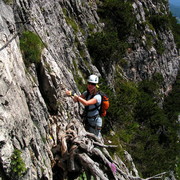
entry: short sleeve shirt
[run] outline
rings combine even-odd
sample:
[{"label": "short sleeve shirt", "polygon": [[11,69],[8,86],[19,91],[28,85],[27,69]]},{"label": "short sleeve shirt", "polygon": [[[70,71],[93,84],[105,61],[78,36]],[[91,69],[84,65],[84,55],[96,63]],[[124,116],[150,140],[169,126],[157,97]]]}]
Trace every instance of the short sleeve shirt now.
[{"label": "short sleeve shirt", "polygon": [[100,106],[102,97],[100,96],[102,95],[98,94],[94,95],[96,96],[92,95],[89,94],[87,98],[86,95],[87,97],[87,92],[86,90],[83,94],[85,98],[86,96],[86,100],[90,100],[90,99],[94,98],[98,101],[96,102],[98,103],[91,105],[88,106],[88,110],[87,117],[93,117],[98,115],[99,113]]}]

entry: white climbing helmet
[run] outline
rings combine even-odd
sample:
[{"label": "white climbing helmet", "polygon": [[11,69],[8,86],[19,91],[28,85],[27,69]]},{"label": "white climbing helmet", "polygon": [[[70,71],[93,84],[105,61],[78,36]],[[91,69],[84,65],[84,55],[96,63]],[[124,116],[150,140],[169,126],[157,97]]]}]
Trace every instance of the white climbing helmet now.
[{"label": "white climbing helmet", "polygon": [[90,83],[96,84],[99,83],[99,79],[98,76],[94,75],[90,75],[87,81]]}]

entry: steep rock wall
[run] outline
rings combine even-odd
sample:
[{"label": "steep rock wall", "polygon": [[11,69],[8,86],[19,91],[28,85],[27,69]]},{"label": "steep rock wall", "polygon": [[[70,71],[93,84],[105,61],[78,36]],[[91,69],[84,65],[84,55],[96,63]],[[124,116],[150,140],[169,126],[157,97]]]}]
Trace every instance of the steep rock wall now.
[{"label": "steep rock wall", "polygon": [[[93,65],[85,43],[86,38],[91,31],[89,27],[93,25],[93,32],[101,31],[104,25],[100,22],[96,11],[97,7],[95,1],[79,0],[40,1],[34,0],[30,1],[26,0],[20,0],[12,1],[10,5],[4,3],[4,1],[0,0],[0,103],[0,163],[5,175],[9,175],[11,165],[10,162],[14,149],[21,149],[22,156],[27,168],[26,174],[23,179],[33,180],[34,179],[52,179],[51,158],[52,154],[51,150],[52,146],[49,136],[52,126],[50,119],[51,115],[58,115],[61,121],[69,121],[74,118],[78,118],[78,107],[73,103],[71,99],[64,96],[65,89],[73,89],[79,91],[76,85],[76,77],[80,77],[83,83],[86,75],[93,73],[100,74],[97,68]],[[149,76],[156,71],[163,73],[167,87],[171,85],[177,74],[179,59],[171,31],[166,31],[161,34],[164,43],[168,44],[167,53],[160,57],[157,56],[155,49],[147,51],[142,48],[138,42],[136,45],[138,47],[126,56],[129,62],[128,68],[122,72],[127,79],[140,80]],[[19,35],[26,29],[31,30],[39,35],[46,46],[42,54],[41,63],[37,66],[33,64],[27,69],[24,64],[19,46]],[[135,1],[133,10],[137,11],[137,19],[144,22],[144,13],[141,1]],[[156,6],[153,5],[151,1],[147,1],[147,3],[143,2],[146,6],[156,10]],[[114,67],[112,67],[112,72],[108,76],[109,83],[114,77]],[[147,27],[144,31],[155,34]],[[153,58],[159,59],[151,61],[153,52]]]},{"label": "steep rock wall", "polygon": [[[164,16],[168,14],[168,6],[161,3],[150,1],[136,1],[133,4],[134,11],[136,15],[136,19],[137,19],[139,23],[137,26],[141,32],[141,37],[137,39],[137,38],[133,37],[129,37],[129,42],[134,43],[135,45],[135,49],[127,53],[127,57],[129,64],[126,72],[128,77],[133,80],[137,81],[148,78],[151,78],[154,73],[159,73],[163,75],[164,81],[164,90],[165,92],[169,90],[173,82],[175,81],[179,67],[179,62],[180,58],[178,54],[178,51],[174,42],[174,38],[171,30],[167,27],[159,27],[154,29],[147,23],[148,21],[147,14],[151,14],[155,16]],[[160,41],[162,42],[161,46],[165,49],[162,54],[158,52],[157,45]],[[148,41],[151,41],[151,47],[148,48]],[[152,40],[150,40],[151,38],[152,36]]]},{"label": "steep rock wall", "polygon": [[[37,84],[35,84],[33,78],[27,73],[22,57],[19,47],[19,43],[16,30],[11,33],[8,25],[12,25],[11,27],[15,28],[14,14],[12,9],[1,1],[0,3],[1,15],[0,21],[1,26],[0,33],[0,47],[2,48],[0,52],[1,74],[1,78],[0,82],[1,86],[0,94],[1,98],[0,113],[0,135],[1,149],[0,153],[1,165],[6,175],[10,172],[10,163],[11,157],[15,149],[22,149],[22,155],[26,165],[28,167],[28,171],[27,176],[23,179],[38,179],[38,177],[42,177],[42,174],[47,177],[52,178],[52,174],[51,170],[46,167],[50,166],[50,162],[48,154],[46,149],[48,148],[42,140],[42,138],[46,138],[47,133],[46,128],[48,124],[48,111],[40,92]],[[42,166],[45,171],[42,173]]]},{"label": "steep rock wall", "polygon": [[[74,60],[85,71],[90,73],[90,70],[98,73],[97,69],[90,63],[89,69],[87,69],[85,64],[82,59],[77,48],[74,44],[75,40],[74,30],[71,26],[67,24],[63,9],[67,9],[67,13],[71,13],[80,21],[86,30],[88,21],[90,21],[100,28],[96,19],[98,17],[95,11],[87,5],[86,0],[83,8],[81,1],[58,1],[54,2],[48,1],[17,1],[12,3],[11,6],[4,3],[4,1],[0,1],[0,7],[1,11],[0,20],[0,45],[1,49],[0,53],[1,73],[0,85],[1,83],[0,97],[1,101],[0,108],[0,136],[1,148],[0,153],[2,172],[9,177],[11,173],[11,158],[15,149],[20,149],[22,153],[22,157],[25,163],[27,170],[26,174],[22,179],[52,179],[52,171],[50,158],[52,157],[51,144],[49,139],[50,123],[49,118],[51,114],[56,114],[59,107],[61,121],[68,121],[74,116],[73,112],[77,105],[74,106],[69,98],[66,100],[64,96],[65,88],[73,88],[78,91],[71,71],[75,71],[73,64]],[[19,35],[26,29],[33,31],[39,35],[46,46],[43,51],[41,64],[37,66],[32,64],[28,69],[25,66],[19,46]],[[78,40],[79,46],[84,47],[84,35],[79,31],[76,37]],[[92,61],[86,49],[86,61]],[[58,108],[57,104],[61,104]]]}]

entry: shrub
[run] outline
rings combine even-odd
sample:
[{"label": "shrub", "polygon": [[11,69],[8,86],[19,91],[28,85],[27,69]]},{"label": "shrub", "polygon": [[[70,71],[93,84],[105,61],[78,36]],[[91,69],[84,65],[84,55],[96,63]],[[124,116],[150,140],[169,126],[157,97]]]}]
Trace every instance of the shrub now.
[{"label": "shrub", "polygon": [[134,28],[135,20],[134,16],[132,16],[132,2],[129,1],[127,2],[116,0],[106,0],[99,4],[98,11],[98,13],[101,19],[105,24],[105,27],[103,32],[101,32],[95,33],[88,37],[87,42],[87,46],[91,56],[93,59],[96,66],[103,76],[103,73],[102,66],[106,69],[106,73],[108,73],[110,68],[110,66],[109,65],[116,61],[117,62],[121,59],[122,59],[125,54],[126,49],[129,47],[127,42],[126,41],[129,35],[133,32]]},{"label": "shrub", "polygon": [[97,61],[106,62],[110,60],[118,45],[117,33],[115,32],[97,32],[99,33],[95,33],[87,39],[87,42],[88,48],[93,59]]},{"label": "shrub", "polygon": [[66,20],[67,24],[71,25],[71,26],[75,32],[78,32],[78,26],[75,21],[76,20],[74,20],[71,18],[67,16],[66,15]]},{"label": "shrub", "polygon": [[150,23],[151,23],[156,30],[162,30],[168,27],[169,27],[170,23],[169,24],[169,19],[167,15],[160,15],[156,14],[158,15],[151,15],[149,18]]},{"label": "shrub", "polygon": [[[159,98],[157,94],[157,89],[159,89],[162,84],[163,79],[162,75],[157,73],[151,80],[145,80],[139,83],[139,87],[138,89],[140,94],[138,97],[136,107],[134,113],[135,117],[135,121],[139,123],[139,129],[130,144],[134,144],[134,149],[129,148],[130,153],[132,154],[136,163],[137,167],[141,169],[143,176],[151,176],[160,172],[168,170],[174,170],[174,166],[176,158],[178,152],[176,143],[178,139],[177,138],[177,129],[174,123],[172,123],[162,108],[158,106],[157,99]],[[171,102],[170,106],[173,104]]]},{"label": "shrub", "polygon": [[43,43],[38,35],[30,31],[24,31],[21,36],[20,39],[20,48],[22,52],[25,64],[27,67],[32,63],[38,64],[41,60],[41,54],[44,47]]},{"label": "shrub", "polygon": [[128,63],[128,61],[127,60],[122,58],[122,59],[119,60],[119,62],[120,66],[124,68],[127,67]]},{"label": "shrub", "polygon": [[133,32],[134,29],[135,19],[133,15],[133,11],[132,4],[131,2],[126,2],[118,0],[105,0],[102,5],[98,10],[98,13],[103,20],[104,18],[104,20],[108,26],[115,27],[116,27],[118,34],[119,39],[125,39],[129,34]]},{"label": "shrub", "polygon": [[[163,107],[166,114],[171,125],[169,129],[171,130],[171,134],[173,134],[172,139],[175,137],[178,139],[174,140],[174,145],[170,147],[174,147],[172,148],[175,149],[174,156],[177,159],[174,159],[174,168],[172,165],[172,169],[175,170],[175,173],[177,177],[177,179],[180,179],[180,145],[177,131],[178,133],[180,130],[180,123],[176,120],[178,120],[178,116],[180,116],[180,108],[179,110],[180,104],[179,92],[180,86],[180,72],[179,72],[176,80],[173,86],[172,90],[165,99],[164,105]],[[179,143],[176,143],[177,142]]]},{"label": "shrub", "polygon": [[4,0],[4,2],[8,5],[12,5],[14,2],[14,0]]},{"label": "shrub", "polygon": [[93,63],[103,75],[102,68],[103,66],[106,70],[106,73],[108,73],[110,66],[113,62],[117,62],[122,58],[125,53],[125,49],[126,50],[128,46],[126,42],[119,41],[117,32],[116,32],[104,31],[106,32],[101,32],[95,33],[91,36],[88,37],[87,42],[87,46],[91,56],[93,59]]},{"label": "shrub", "polygon": [[17,149],[15,149],[13,155],[11,157],[11,172],[12,174],[15,179],[19,179],[19,177],[20,177],[25,173],[26,169],[25,164],[22,158],[21,157],[21,151]]},{"label": "shrub", "polygon": [[171,26],[171,27],[174,37],[174,39],[178,49],[180,49],[180,24],[178,24],[176,17],[172,16],[172,13],[169,14],[169,18]]},{"label": "shrub", "polygon": [[158,40],[156,44],[155,45],[156,50],[158,54],[162,55],[164,53],[165,49],[164,45],[162,40]]},{"label": "shrub", "polygon": [[[159,73],[155,73],[151,80],[145,80],[137,84],[130,82],[126,82],[116,76],[116,80],[115,87],[116,95],[112,94],[112,91],[106,91],[110,99],[110,107],[107,114],[102,131],[105,137],[105,141],[107,139],[111,140],[114,144],[120,145],[131,153],[135,162],[137,167],[144,177],[151,176],[166,170],[173,170],[176,168],[174,166],[177,161],[176,171],[177,175],[179,173],[179,169],[178,160],[176,160],[177,154],[180,152],[176,144],[177,140],[177,128],[175,128],[175,123],[171,123],[173,122],[176,116],[172,116],[172,120],[168,118],[166,114],[162,108],[158,106],[157,98],[158,100],[159,96],[158,89],[162,86],[163,80],[163,76]],[[122,157],[121,151],[123,150],[119,147],[110,152],[118,154]],[[115,136],[111,136],[108,129],[107,124],[116,132]],[[174,109],[177,116],[177,114],[178,101],[176,100],[175,107]],[[172,103],[170,102],[168,108],[172,108]],[[172,110],[168,112],[171,114]]]},{"label": "shrub", "polygon": [[[126,139],[129,141],[130,138],[131,140],[131,132],[132,132],[135,127],[133,122],[134,116],[134,108],[136,104],[136,100],[138,95],[137,87],[136,87],[135,83],[131,82],[124,82],[120,80],[115,85],[115,90],[116,88],[117,95],[113,95],[112,92],[108,94],[110,98],[110,107],[108,111],[108,117],[107,115],[108,121],[112,123],[114,128],[123,134],[126,134],[126,138],[124,136],[124,140]],[[132,131],[130,132],[131,131],[127,131],[131,129]],[[126,129],[125,131],[122,129]]]}]

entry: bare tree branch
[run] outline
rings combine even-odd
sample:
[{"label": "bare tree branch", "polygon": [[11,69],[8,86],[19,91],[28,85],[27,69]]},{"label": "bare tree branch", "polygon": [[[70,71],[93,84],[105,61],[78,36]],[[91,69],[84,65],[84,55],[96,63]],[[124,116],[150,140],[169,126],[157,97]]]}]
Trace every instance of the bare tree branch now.
[{"label": "bare tree branch", "polygon": [[[138,176],[138,173],[135,173],[135,177],[131,174],[126,166],[120,159],[118,156],[118,161],[114,160],[110,155],[107,149],[110,148],[116,148],[116,145],[105,145],[102,140],[93,134],[86,131],[83,126],[82,123],[74,119],[69,124],[66,122],[60,124],[62,125],[54,124],[50,135],[54,144],[52,150],[54,156],[54,160],[51,154],[51,159],[53,168],[60,168],[57,172],[61,172],[63,179],[69,177],[73,176],[77,178],[84,170],[88,176],[88,172],[97,179],[106,180],[148,180],[161,178],[165,173],[163,173],[144,179]],[[52,123],[57,122],[58,124],[58,118]]]}]

